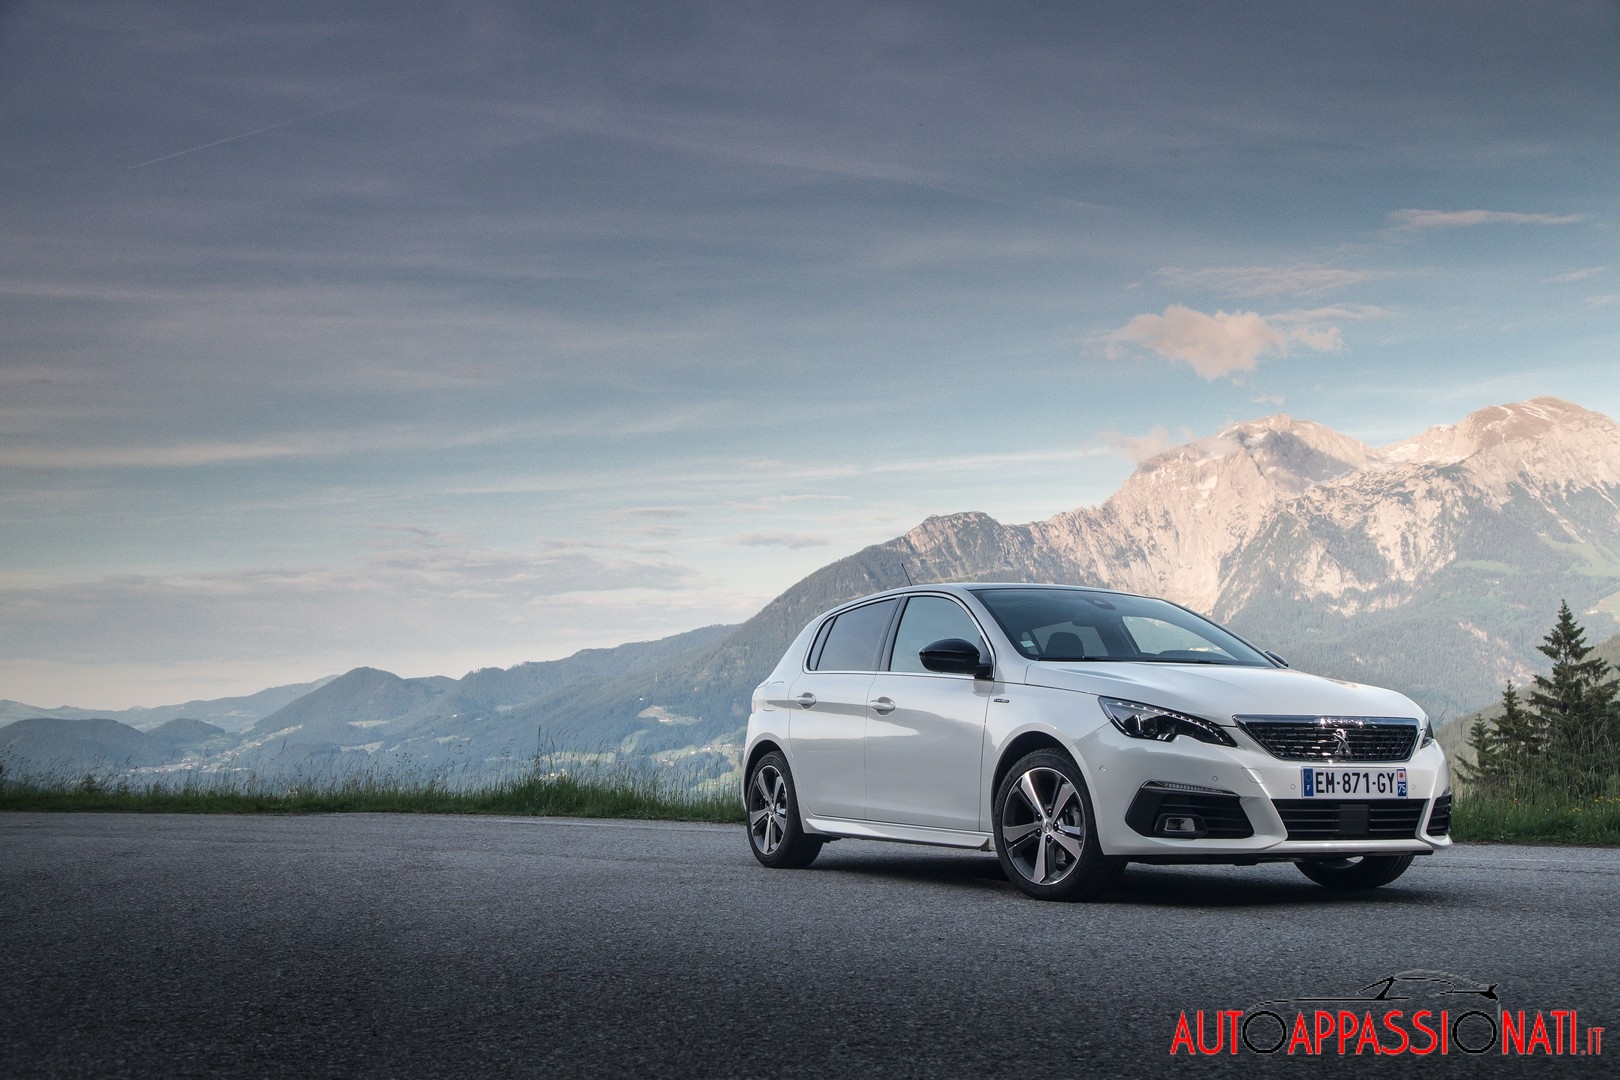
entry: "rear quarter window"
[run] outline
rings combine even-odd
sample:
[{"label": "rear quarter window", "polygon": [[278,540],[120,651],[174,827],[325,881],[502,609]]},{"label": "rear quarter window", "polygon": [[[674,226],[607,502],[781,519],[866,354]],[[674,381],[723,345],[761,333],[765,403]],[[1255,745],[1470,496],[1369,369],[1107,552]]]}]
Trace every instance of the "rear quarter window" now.
[{"label": "rear quarter window", "polygon": [[876,671],[892,615],[899,603],[896,598],[855,608],[839,614],[823,632],[819,652],[813,651],[810,666],[813,671]]}]

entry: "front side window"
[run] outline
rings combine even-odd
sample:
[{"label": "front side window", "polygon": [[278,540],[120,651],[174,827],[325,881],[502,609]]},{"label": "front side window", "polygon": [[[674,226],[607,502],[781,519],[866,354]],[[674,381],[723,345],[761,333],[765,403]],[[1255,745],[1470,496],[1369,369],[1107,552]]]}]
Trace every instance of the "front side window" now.
[{"label": "front side window", "polygon": [[1213,622],[1163,600],[1121,594],[1059,589],[987,588],[974,591],[1023,656],[1036,661],[1117,661],[1272,666],[1265,657]]},{"label": "front side window", "polygon": [[877,671],[886,632],[899,599],[891,599],[862,606],[842,613],[835,617],[830,628],[823,632],[819,649],[811,655],[810,669],[820,671]]},{"label": "front side window", "polygon": [[976,623],[959,604],[943,597],[919,596],[909,599],[898,628],[889,670],[895,672],[926,672],[919,655],[923,648],[942,639],[953,638],[963,639],[976,644],[982,657],[989,657]]}]

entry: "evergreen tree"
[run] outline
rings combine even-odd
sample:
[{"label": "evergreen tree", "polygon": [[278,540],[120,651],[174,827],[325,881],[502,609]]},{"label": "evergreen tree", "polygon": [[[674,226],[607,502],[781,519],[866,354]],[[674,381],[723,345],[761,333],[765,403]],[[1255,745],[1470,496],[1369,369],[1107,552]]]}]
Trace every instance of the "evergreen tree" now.
[{"label": "evergreen tree", "polygon": [[1547,737],[1546,726],[1538,717],[1526,710],[1513,684],[1509,680],[1503,694],[1504,715],[1495,724],[1495,739],[1501,768],[1504,773],[1515,778],[1530,778],[1535,772],[1541,760]]},{"label": "evergreen tree", "polygon": [[1469,728],[1467,744],[1474,752],[1474,763],[1458,765],[1464,780],[1481,786],[1494,787],[1538,782],[1545,736],[1544,728],[1537,718],[1526,711],[1515,686],[1510,680],[1506,685],[1502,697],[1503,715],[1493,723],[1481,715]]},{"label": "evergreen tree", "polygon": [[1561,603],[1558,620],[1538,649],[1554,662],[1549,676],[1535,676],[1535,688],[1530,695],[1531,712],[1544,731],[1545,747],[1554,767],[1576,791],[1601,790],[1616,767],[1617,694],[1620,687],[1606,661],[1593,655],[1566,602]]},{"label": "evergreen tree", "polygon": [[1466,741],[1474,753],[1474,762],[1459,761],[1458,766],[1462,778],[1469,783],[1486,787],[1495,787],[1502,778],[1501,760],[1496,735],[1496,727],[1481,715],[1470,725]]}]

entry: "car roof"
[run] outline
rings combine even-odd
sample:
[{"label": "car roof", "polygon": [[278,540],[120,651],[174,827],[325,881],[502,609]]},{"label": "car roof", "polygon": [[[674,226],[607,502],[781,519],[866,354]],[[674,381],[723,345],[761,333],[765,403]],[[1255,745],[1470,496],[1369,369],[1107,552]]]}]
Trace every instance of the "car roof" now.
[{"label": "car roof", "polygon": [[828,611],[834,611],[876,599],[930,592],[942,592],[955,595],[966,595],[976,590],[993,589],[1037,589],[1059,591],[1076,591],[1108,595],[1135,596],[1144,595],[1091,586],[1054,583],[1003,581],[983,581],[979,582],[918,583],[889,589],[859,597],[838,605]]}]

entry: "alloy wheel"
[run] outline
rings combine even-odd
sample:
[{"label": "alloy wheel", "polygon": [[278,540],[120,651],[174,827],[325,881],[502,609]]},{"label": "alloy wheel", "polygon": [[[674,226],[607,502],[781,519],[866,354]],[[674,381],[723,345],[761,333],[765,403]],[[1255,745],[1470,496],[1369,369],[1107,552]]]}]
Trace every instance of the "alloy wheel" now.
[{"label": "alloy wheel", "polygon": [[1043,886],[1056,885],[1070,876],[1078,866],[1087,837],[1087,822],[1084,804],[1075,785],[1058,770],[1047,767],[1036,767],[1028,770],[1019,777],[1006,798],[1000,821],[1000,840],[1013,867],[1028,881]]},{"label": "alloy wheel", "polygon": [[767,764],[757,770],[749,788],[748,817],[751,838],[756,848],[765,855],[773,855],[781,844],[785,835],[788,816],[788,798],[786,781],[775,766]]}]

